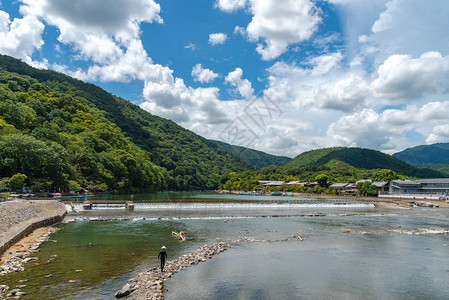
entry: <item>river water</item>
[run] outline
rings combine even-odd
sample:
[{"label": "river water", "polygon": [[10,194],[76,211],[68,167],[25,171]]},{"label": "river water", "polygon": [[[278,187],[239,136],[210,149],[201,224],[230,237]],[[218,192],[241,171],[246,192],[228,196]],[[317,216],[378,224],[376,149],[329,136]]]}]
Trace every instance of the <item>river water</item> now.
[{"label": "river water", "polygon": [[[13,273],[0,277],[1,284],[6,284],[12,288],[16,285],[27,285],[21,290],[28,294],[20,299],[114,299],[114,293],[124,285],[128,279],[149,268],[157,266],[157,252],[163,244],[167,247],[169,260],[192,252],[202,245],[219,241],[231,241],[243,236],[257,241],[232,244],[231,248],[210,260],[176,274],[166,282],[166,299],[449,299],[449,210],[432,208],[386,209],[375,208],[372,204],[352,201],[313,199],[294,197],[270,197],[223,195],[204,193],[160,193],[134,196],[135,211],[129,212],[119,205],[101,205],[90,211],[83,211],[80,203],[75,205],[79,213],[70,213],[67,218],[75,222],[59,225],[61,229],[40,246],[36,261],[25,264],[25,271]],[[181,242],[171,237],[171,231],[185,231],[190,240]],[[113,196],[108,200],[131,200],[131,195]],[[103,221],[89,222],[92,217]],[[296,239],[299,234],[303,241]]]}]

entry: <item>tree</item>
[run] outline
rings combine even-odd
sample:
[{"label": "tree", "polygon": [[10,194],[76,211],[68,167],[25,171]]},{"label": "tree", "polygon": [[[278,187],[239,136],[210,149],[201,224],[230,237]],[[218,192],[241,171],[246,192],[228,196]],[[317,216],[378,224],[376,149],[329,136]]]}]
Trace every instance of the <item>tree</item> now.
[{"label": "tree", "polygon": [[25,186],[25,182],[28,177],[25,174],[17,173],[10,178],[9,183],[9,187],[12,189],[16,190],[20,189]]},{"label": "tree", "polygon": [[68,189],[71,191],[77,191],[81,190],[81,187],[79,183],[73,180],[68,180]]},{"label": "tree", "polygon": [[5,175],[20,173],[24,173],[33,178],[47,177],[56,180],[61,179],[65,166],[65,149],[60,145],[53,142],[48,145],[44,142],[37,139],[29,135],[16,134],[12,134],[3,137],[0,141],[0,172]]},{"label": "tree", "polygon": [[328,182],[329,178],[326,174],[320,174],[315,177],[315,182],[316,180],[321,187],[326,187],[328,186]]},{"label": "tree", "polygon": [[365,181],[357,183],[356,187],[359,192],[360,195],[364,196],[369,195],[374,196],[378,194],[378,188],[375,186],[369,181]]},{"label": "tree", "polygon": [[378,171],[372,176],[372,180],[375,181],[389,181],[387,182],[398,179],[401,177],[397,173],[389,169],[383,169]]}]

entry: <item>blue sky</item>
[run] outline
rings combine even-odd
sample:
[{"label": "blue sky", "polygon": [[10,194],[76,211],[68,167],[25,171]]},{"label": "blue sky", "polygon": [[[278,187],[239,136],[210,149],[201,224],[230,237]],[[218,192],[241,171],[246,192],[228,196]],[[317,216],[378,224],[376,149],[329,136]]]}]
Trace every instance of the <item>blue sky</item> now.
[{"label": "blue sky", "polygon": [[110,92],[133,102],[151,113],[168,118],[205,137],[235,143],[275,154],[293,156],[311,149],[334,146],[355,146],[372,148],[391,153],[413,145],[449,141],[449,125],[447,121],[449,110],[449,48],[448,21],[445,12],[449,11],[449,2],[442,0],[421,1],[417,0],[220,0],[209,1],[191,0],[180,1],[168,0],[29,0],[3,1],[0,7],[0,52],[19,58],[36,67],[53,69],[98,85]]}]

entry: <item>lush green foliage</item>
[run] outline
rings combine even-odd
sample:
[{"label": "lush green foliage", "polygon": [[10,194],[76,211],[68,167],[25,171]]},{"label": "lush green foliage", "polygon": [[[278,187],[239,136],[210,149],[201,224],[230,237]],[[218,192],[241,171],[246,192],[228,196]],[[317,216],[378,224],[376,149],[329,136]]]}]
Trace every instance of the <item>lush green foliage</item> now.
[{"label": "lush green foliage", "polygon": [[29,77],[10,73],[0,69],[0,173],[4,178],[19,173],[27,175],[32,186],[37,190],[59,188],[66,189],[84,187],[94,190],[126,190],[139,189],[156,190],[166,187],[164,170],[150,162],[148,155],[127,139],[121,130],[106,118],[102,112],[90,105],[86,99],[58,91]]},{"label": "lush green foliage", "polygon": [[272,165],[281,166],[285,165],[293,159],[283,156],[279,156],[268,154],[264,152],[251,149],[239,146],[233,145],[228,144],[220,141],[215,141],[219,144],[225,149],[234,154],[240,157],[242,160],[251,165],[258,168],[262,168],[267,167]]},{"label": "lush green foliage", "polygon": [[315,181],[318,182],[319,186],[322,187],[328,187],[328,183],[329,179],[328,175],[324,174],[320,174],[315,177]]},{"label": "lush green foliage", "polygon": [[359,192],[359,195],[366,196],[377,196],[378,192],[378,188],[372,184],[371,183],[370,181],[363,181],[365,182],[361,182],[357,183],[356,187]]},{"label": "lush green foliage", "polygon": [[347,174],[354,172],[353,168],[360,170],[389,169],[405,176],[429,178],[427,177],[441,177],[442,175],[435,171],[419,169],[407,164],[400,160],[382,152],[369,149],[340,147],[338,148],[330,148],[314,150],[300,154],[283,168],[290,174],[294,174],[304,166],[329,166],[333,169],[338,168],[340,172],[344,172],[345,165],[350,167]]},{"label": "lush green foliage", "polygon": [[417,146],[412,148],[408,148],[400,152],[393,154],[393,156],[405,162],[413,165],[432,164],[449,164],[449,143],[438,143],[431,145],[425,145]]},{"label": "lush green foliage", "polygon": [[[95,85],[85,83],[53,71],[35,69],[11,57],[0,55],[0,132],[2,145],[6,147],[0,154],[0,176],[9,177],[18,172],[22,172],[29,176],[29,180],[36,188],[45,189],[61,188],[65,189],[83,187],[95,190],[145,190],[178,189],[211,189],[219,186],[228,172],[250,170],[250,166],[215,142],[207,140],[179,126],[171,121],[152,115],[126,100],[115,97]],[[17,140],[28,149],[13,149],[12,140]],[[12,155],[16,150],[23,153],[27,157],[22,158]]]},{"label": "lush green foliage", "polygon": [[20,189],[24,187],[26,183],[27,177],[26,175],[19,173],[18,173],[14,175],[9,179],[9,187],[12,189]]},{"label": "lush green foliage", "polygon": [[392,180],[400,179],[404,176],[402,176],[391,170],[387,169],[382,169],[373,174],[372,178],[371,178],[373,182],[386,181],[388,182]]},{"label": "lush green foliage", "polygon": [[441,173],[445,175],[445,177],[449,177],[449,164],[424,164],[422,165],[418,165],[417,167],[425,169],[428,169],[436,171]]}]

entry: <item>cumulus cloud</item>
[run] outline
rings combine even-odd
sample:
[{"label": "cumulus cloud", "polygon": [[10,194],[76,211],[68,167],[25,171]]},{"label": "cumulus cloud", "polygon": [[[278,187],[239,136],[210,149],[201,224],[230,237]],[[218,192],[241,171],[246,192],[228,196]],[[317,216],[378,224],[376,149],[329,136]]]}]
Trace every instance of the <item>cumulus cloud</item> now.
[{"label": "cumulus cloud", "polygon": [[228,38],[226,34],[222,33],[211,33],[209,36],[209,44],[211,44],[213,46],[220,44],[224,44],[227,39]]},{"label": "cumulus cloud", "polygon": [[415,131],[424,136],[423,142],[431,143],[431,142],[447,140],[447,133],[446,128],[449,111],[449,101],[443,102],[430,102],[421,106],[413,105],[409,105],[402,109],[389,109],[382,112],[378,113],[371,109],[365,109],[359,112],[344,116],[329,126],[327,134],[330,138],[334,139],[340,144],[350,146],[357,146],[383,150],[393,152],[412,145],[416,142],[407,140],[406,135],[408,132]]},{"label": "cumulus cloud", "polygon": [[196,64],[192,69],[192,70],[191,74],[194,79],[194,81],[198,81],[202,83],[207,83],[212,81],[218,77],[219,77],[219,74],[213,72],[212,70],[208,69],[203,69],[202,65],[200,64]]},{"label": "cumulus cloud", "polygon": [[140,23],[145,22],[163,23],[162,19],[159,15],[160,6],[152,0],[122,0],[116,1],[84,0],[78,1],[60,0],[22,0],[23,4],[20,8],[20,12],[26,16],[44,20],[47,24],[56,26],[59,32],[58,41],[64,44],[71,45],[78,54],[75,58],[91,61],[91,66],[86,70],[69,71],[69,74],[85,80],[102,80],[127,81],[135,78],[144,79],[153,75],[148,75],[150,70],[160,69],[158,73],[163,72],[163,67],[154,65],[144,49],[140,40]]},{"label": "cumulus cloud", "polygon": [[261,55],[263,60],[270,60],[276,58],[282,54],[287,50],[288,45],[301,42],[310,39],[317,29],[321,19],[313,2],[306,0],[270,0],[266,1],[250,0],[251,5],[250,9],[253,15],[252,21],[247,25],[247,32],[249,39],[256,42],[262,39],[264,43],[259,43],[256,50]]},{"label": "cumulus cloud", "polygon": [[447,142],[449,139],[449,124],[445,124],[434,127],[432,133],[427,137],[426,142],[428,144],[438,143],[443,142]]},{"label": "cumulus cloud", "polygon": [[215,7],[223,11],[228,12],[232,12],[240,9],[245,8],[246,4],[247,4],[247,0],[217,0],[215,4]]},{"label": "cumulus cloud", "polygon": [[154,22],[163,23],[162,19],[159,15],[160,9],[160,5],[152,0],[82,0],[78,1],[64,0],[21,0],[25,4],[20,7],[21,14],[38,16],[44,18],[49,24],[57,26],[60,30],[60,40],[70,42],[76,42],[77,34],[89,34],[114,36],[121,39],[128,39],[136,38],[139,33],[139,26],[141,22]]},{"label": "cumulus cloud", "polygon": [[428,94],[445,93],[449,92],[449,56],[443,57],[439,52],[428,52],[421,55],[419,58],[415,59],[408,55],[391,55],[377,70],[378,76],[374,81],[372,85],[377,97],[391,103],[405,103],[415,99],[418,99]]},{"label": "cumulus cloud", "polygon": [[245,31],[239,26],[235,27],[234,33],[238,33],[244,36],[246,34],[249,40],[253,42],[258,42],[256,50],[262,57],[263,60],[271,60],[276,58],[287,51],[288,45],[302,42],[311,38],[313,34],[317,31],[318,25],[321,21],[318,10],[312,1],[308,0],[218,0],[214,6],[225,12],[230,12],[247,7],[253,16]]},{"label": "cumulus cloud", "polygon": [[233,71],[228,73],[228,74],[225,78],[225,83],[227,83],[236,88],[241,96],[247,99],[248,99],[252,98],[254,91],[254,89],[253,89],[250,81],[242,78],[243,74],[243,70],[241,68],[237,68]]},{"label": "cumulus cloud", "polygon": [[26,16],[20,19],[16,18],[11,22],[9,14],[0,10],[0,53],[9,55],[23,60],[35,66],[42,67],[46,65],[40,65],[36,62],[33,62],[31,57],[34,51],[40,49],[44,43],[42,39],[42,35],[45,25],[34,16]]},{"label": "cumulus cloud", "polygon": [[371,90],[366,81],[359,76],[349,75],[348,77],[328,84],[318,86],[315,91],[314,96],[322,108],[339,110],[349,112],[365,107],[367,98],[371,95]]}]

